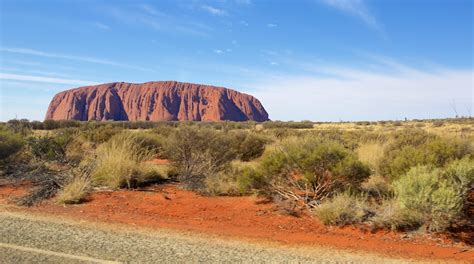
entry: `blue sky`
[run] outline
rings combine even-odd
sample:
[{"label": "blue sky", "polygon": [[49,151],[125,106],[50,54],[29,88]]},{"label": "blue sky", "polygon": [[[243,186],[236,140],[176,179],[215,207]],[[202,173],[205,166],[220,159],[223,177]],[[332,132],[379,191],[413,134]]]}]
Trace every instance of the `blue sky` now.
[{"label": "blue sky", "polygon": [[193,0],[135,1],[51,1],[0,0],[0,120],[8,120],[15,117],[42,120],[50,100],[55,93],[65,89],[92,84],[117,81],[142,82],[157,80],[174,80],[223,86],[258,96],[273,120],[308,120],[323,121],[453,117],[457,108],[458,115],[467,115],[473,112],[474,73],[473,68],[473,1],[465,0],[279,0],[226,0],[204,1]]}]

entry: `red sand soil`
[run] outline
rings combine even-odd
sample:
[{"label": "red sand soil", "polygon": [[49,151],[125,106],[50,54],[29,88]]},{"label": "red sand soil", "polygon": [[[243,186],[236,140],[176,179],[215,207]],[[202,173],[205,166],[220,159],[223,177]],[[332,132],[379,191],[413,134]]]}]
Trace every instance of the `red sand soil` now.
[{"label": "red sand soil", "polygon": [[[258,197],[206,197],[180,189],[175,185],[166,184],[154,186],[144,190],[126,191],[128,190],[94,192],[89,196],[88,201],[82,204],[65,206],[56,204],[54,199],[30,208],[18,210],[59,215],[83,220],[127,224],[152,228],[167,228],[205,233],[230,237],[266,241],[272,241],[289,245],[302,245],[306,246],[319,245],[345,249],[369,251],[389,256],[420,259],[455,260],[472,262],[474,258],[474,252],[472,247],[455,244],[446,239],[431,239],[419,236],[408,238],[401,233],[382,231],[373,233],[364,231],[356,227],[327,227],[323,225],[316,219],[306,214],[297,217],[288,215],[283,215],[275,208],[275,204]],[[12,197],[23,194],[27,186],[5,186],[0,186],[0,204],[10,203]]]}]

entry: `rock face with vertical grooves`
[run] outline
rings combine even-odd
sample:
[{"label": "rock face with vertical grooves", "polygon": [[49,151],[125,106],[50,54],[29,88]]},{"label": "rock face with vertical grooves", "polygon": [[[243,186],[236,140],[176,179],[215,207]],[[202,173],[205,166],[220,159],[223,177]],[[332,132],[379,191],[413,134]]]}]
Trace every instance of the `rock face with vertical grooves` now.
[{"label": "rock face with vertical grooves", "polygon": [[120,82],[82,87],[64,91],[57,94],[53,97],[46,114],[46,119],[59,120],[78,120],[82,121],[95,120],[152,121],[218,121],[222,120],[239,121],[251,120],[260,122],[269,120],[268,115],[259,100],[250,95],[244,94],[227,88],[171,81],[161,81],[138,84]]}]

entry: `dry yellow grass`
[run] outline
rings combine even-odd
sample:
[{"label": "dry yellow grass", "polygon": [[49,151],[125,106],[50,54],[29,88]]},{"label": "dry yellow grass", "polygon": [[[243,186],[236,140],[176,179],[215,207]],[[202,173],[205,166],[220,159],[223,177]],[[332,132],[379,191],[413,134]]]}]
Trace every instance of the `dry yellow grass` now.
[{"label": "dry yellow grass", "polygon": [[97,156],[97,166],[92,174],[92,179],[94,184],[107,186],[111,188],[130,187],[135,184],[139,183],[154,176],[158,176],[155,170],[155,165],[144,163],[154,158],[154,154],[141,148],[134,139],[133,135],[129,134],[123,134],[115,137],[103,144],[99,146],[96,152]]},{"label": "dry yellow grass", "polygon": [[57,202],[64,204],[70,204],[79,203],[84,200],[88,193],[90,186],[90,180],[86,177],[75,177],[72,181],[63,187],[57,196]]},{"label": "dry yellow grass", "polygon": [[384,152],[386,148],[389,144],[388,142],[372,141],[371,141],[360,145],[356,150],[356,152],[360,160],[365,163],[369,165],[374,172],[377,172],[377,170],[380,160],[383,156]]}]

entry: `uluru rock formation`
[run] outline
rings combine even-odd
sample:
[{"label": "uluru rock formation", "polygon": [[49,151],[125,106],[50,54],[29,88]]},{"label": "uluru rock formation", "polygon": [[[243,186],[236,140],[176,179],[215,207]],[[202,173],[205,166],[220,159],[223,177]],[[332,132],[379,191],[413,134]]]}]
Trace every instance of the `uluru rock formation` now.
[{"label": "uluru rock formation", "polygon": [[75,88],[58,93],[53,97],[46,114],[46,119],[61,120],[78,120],[82,121],[95,120],[162,121],[217,121],[221,120],[240,121],[252,120],[259,122],[268,120],[268,114],[258,99],[250,95],[244,94],[227,88],[171,81],[162,81],[137,84],[120,82]]}]

